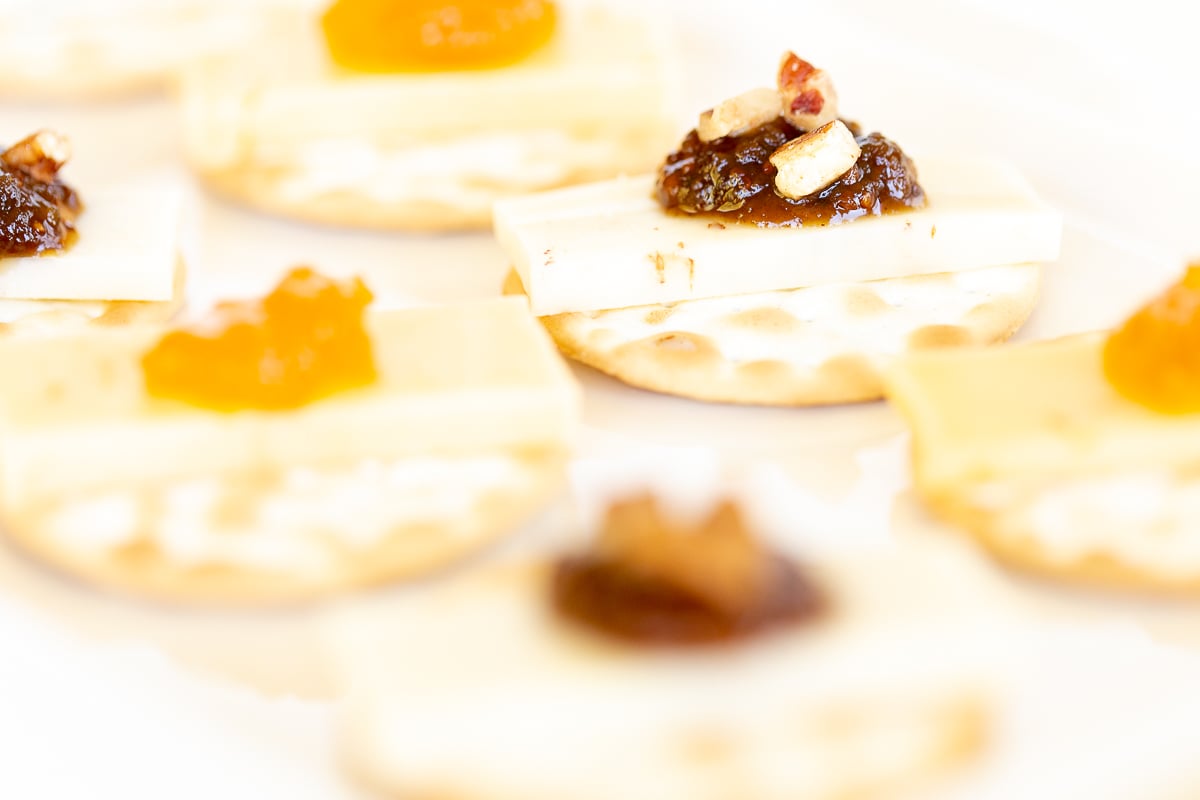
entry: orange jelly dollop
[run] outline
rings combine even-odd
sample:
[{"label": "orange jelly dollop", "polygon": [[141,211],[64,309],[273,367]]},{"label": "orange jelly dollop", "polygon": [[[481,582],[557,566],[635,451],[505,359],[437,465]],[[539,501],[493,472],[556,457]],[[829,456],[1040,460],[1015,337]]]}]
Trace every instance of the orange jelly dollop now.
[{"label": "orange jelly dollop", "polygon": [[552,37],[556,22],[556,8],[550,0],[336,0],[323,16],[322,25],[331,56],[337,64],[352,70],[379,73],[491,68],[518,62],[544,45]]},{"label": "orange jelly dollop", "polygon": [[374,383],[376,372],[370,338],[363,324],[364,310],[373,296],[359,278],[339,282],[323,276],[308,267],[295,268],[262,300],[228,301],[217,304],[210,316],[196,324],[167,333],[142,359],[146,389],[152,396],[175,399],[218,411],[253,409],[275,410],[296,408],[336,392]]},{"label": "orange jelly dollop", "polygon": [[1158,412],[1177,414],[1200,412],[1200,262],[1190,265],[1184,277],[1133,315],[1124,325],[1109,336],[1103,351],[1103,368],[1108,381],[1123,396]]}]

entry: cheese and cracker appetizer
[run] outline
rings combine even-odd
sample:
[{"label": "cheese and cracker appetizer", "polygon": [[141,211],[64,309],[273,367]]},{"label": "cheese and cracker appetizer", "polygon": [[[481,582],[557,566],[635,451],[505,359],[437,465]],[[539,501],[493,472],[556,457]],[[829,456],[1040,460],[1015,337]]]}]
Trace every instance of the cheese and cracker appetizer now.
[{"label": "cheese and cracker appetizer", "polygon": [[262,22],[261,5],[280,4],[285,0],[60,0],[35,4],[7,2],[0,33],[0,95],[38,101],[107,99],[163,89],[173,84],[183,66],[195,59],[238,48],[250,40]]},{"label": "cheese and cracker appetizer", "polygon": [[653,176],[627,178],[505,201],[495,209],[495,232],[515,268],[506,291],[523,292],[565,354],[635,386],[704,400],[773,405],[804,405],[870,400],[881,396],[880,368],[893,356],[914,349],[1004,340],[1020,327],[1037,301],[1041,262],[1058,258],[1062,221],[1012,169],[987,161],[922,161],[919,166],[892,140],[841,120],[829,75],[788,52],[781,63],[776,87],[751,91],[709,110]]},{"label": "cheese and cracker appetizer", "polygon": [[915,486],[936,515],[965,530],[1002,561],[1057,577],[1116,586],[1187,592],[1200,591],[1200,479],[1196,469],[1200,438],[1200,265],[1193,265],[1182,280],[1149,303],[1112,334],[1096,333],[985,351],[965,350],[915,355],[898,362],[888,379],[889,398],[907,417],[912,430]]},{"label": "cheese and cracker appetizer", "polygon": [[223,602],[295,600],[352,586],[419,574],[464,555],[510,530],[543,504],[558,486],[578,415],[578,388],[552,345],[516,299],[369,313],[370,293],[359,280],[335,281],[302,267],[293,271],[264,299],[220,303],[208,317],[171,332],[147,326],[91,331],[88,335],[0,340],[0,369],[23,378],[0,388],[0,510],[6,534],[49,563],[98,584],[180,600]]},{"label": "cheese and cracker appetizer", "polygon": [[978,748],[987,725],[991,677],[984,662],[991,648],[978,644],[995,632],[961,605],[930,597],[929,586],[947,587],[936,566],[911,557],[799,563],[751,533],[734,503],[719,503],[707,517],[687,522],[665,513],[651,496],[634,496],[613,505],[594,544],[559,560],[498,563],[390,602],[370,599],[338,616],[331,631],[348,692],[341,749],[349,770],[388,797],[470,800],[725,800],[877,798],[961,762]]},{"label": "cheese and cracker appetizer", "polygon": [[137,189],[88,190],[83,196],[63,180],[60,171],[72,153],[68,139],[60,134],[43,129],[0,151],[0,332],[57,331],[90,322],[106,325],[165,320],[182,304],[183,265],[178,250],[179,199],[176,194]]},{"label": "cheese and cracker appetizer", "polygon": [[337,0],[320,16],[300,12],[277,19],[276,29],[238,55],[208,62],[190,73],[183,92],[185,147],[190,162],[212,187],[251,206],[310,221],[360,227],[429,230],[487,227],[495,199],[651,168],[670,139],[674,87],[672,47],[666,33],[633,16],[547,0]]}]

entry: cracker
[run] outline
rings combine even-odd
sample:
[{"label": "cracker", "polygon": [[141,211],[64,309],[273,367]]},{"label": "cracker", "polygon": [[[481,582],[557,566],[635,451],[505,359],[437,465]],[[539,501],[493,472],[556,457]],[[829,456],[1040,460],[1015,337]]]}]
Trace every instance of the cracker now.
[{"label": "cracker", "polygon": [[30,101],[110,101],[173,88],[181,69],[190,61],[241,46],[255,30],[263,27],[270,7],[254,1],[235,5],[224,0],[195,0],[164,2],[146,0],[136,3],[98,4],[69,3],[66,8],[42,7],[35,13],[10,14],[0,32],[0,96]]},{"label": "cracker", "polygon": [[89,326],[115,326],[143,323],[161,323],[170,320],[184,305],[186,267],[180,256],[175,265],[172,299],[165,301],[80,301],[58,300],[0,300],[0,336],[66,332]]},{"label": "cracker", "polygon": [[[820,286],[783,291],[593,312],[564,313],[541,318],[543,323],[564,354],[633,386],[699,400],[756,405],[800,406],[869,401],[882,397],[882,371],[891,357],[917,349],[1006,341],[1025,321],[1037,302],[1041,266],[1025,263],[963,272]],[[505,284],[505,293],[522,293],[519,278],[512,272]]]},{"label": "cracker", "polygon": [[[559,171],[555,178],[545,181],[484,179],[465,170],[457,174],[450,168],[427,193],[418,193],[409,199],[375,197],[368,188],[354,189],[330,186],[311,190],[296,189],[311,180],[309,169],[300,158],[278,158],[268,165],[248,156],[232,166],[212,169],[193,156],[191,165],[208,187],[223,197],[270,214],[318,224],[374,230],[398,230],[418,232],[442,232],[488,228],[491,223],[491,207],[498,199],[603,179],[622,172],[636,172],[652,168],[658,155],[635,141],[644,138],[657,142],[660,137],[651,134],[631,136],[625,156],[605,160],[590,160],[585,157],[596,149],[592,137],[573,133],[573,149],[580,153],[574,164]],[[419,173],[395,178],[396,183],[410,187],[428,186],[429,176]]]},{"label": "cracker", "polygon": [[[1056,553],[1042,538],[1028,512],[1034,496],[1016,495],[1002,506],[978,501],[974,486],[964,485],[924,496],[925,502],[938,517],[972,537],[990,556],[1008,567],[1055,580],[1095,587],[1169,596],[1194,597],[1200,595],[1200,565],[1191,571],[1174,563],[1169,569],[1157,568],[1143,560],[1134,558],[1098,538],[1088,546],[1086,521],[1079,521],[1079,529],[1085,540],[1072,554]],[[1153,515],[1143,526],[1129,528],[1123,532],[1128,538],[1125,546],[1141,544],[1145,548],[1159,548],[1164,534],[1164,521],[1148,508],[1147,513]]]},{"label": "cracker", "polygon": [[[404,491],[380,478],[381,471],[405,465],[405,461],[360,464],[356,469],[295,470],[286,475],[264,475],[255,480],[191,481],[91,496],[75,496],[58,503],[13,510],[5,521],[5,530],[17,544],[51,566],[100,587],[189,604],[266,605],[307,600],[349,589],[427,574],[471,554],[519,525],[551,499],[563,480],[565,455],[555,450],[484,454],[475,458],[504,467],[506,478],[494,484],[476,485],[455,495],[450,507],[415,517],[406,513],[405,504],[420,503],[432,489]],[[446,457],[434,464],[446,480],[440,488],[450,490],[470,458]],[[303,495],[316,496],[327,508],[286,509]],[[413,468],[430,468],[427,458]]]},{"label": "cracker", "polygon": [[[764,636],[686,652],[641,648],[607,638],[554,614],[550,605],[548,564],[523,560],[491,565],[453,581],[421,587],[403,598],[368,597],[338,609],[329,630],[345,697],[341,735],[344,764],[358,779],[390,797],[468,800],[598,800],[617,797],[705,800],[760,797],[801,797],[811,800],[896,796],[900,789],[933,777],[976,753],[988,733],[990,688],[1015,655],[998,616],[973,597],[918,576],[939,573],[944,564],[892,556],[821,564],[818,574],[829,595],[828,617]],[[870,663],[888,663],[887,670],[870,669]]]},{"label": "cracker", "polygon": [[[184,71],[180,88],[184,156],[195,173],[217,194],[260,211],[313,223],[366,229],[435,232],[487,228],[493,203],[503,198],[654,169],[676,137],[675,119],[669,112],[674,84],[669,48],[659,42],[661,31],[604,10],[563,13],[553,48],[523,64],[489,74],[483,83],[461,81],[456,73],[360,78],[332,65],[311,13],[293,9],[274,14],[264,22],[267,33],[239,52],[197,62]],[[581,101],[566,109],[556,100],[566,92],[575,100],[582,96],[573,84],[557,84],[557,75],[585,81],[604,74],[613,57],[612,41],[630,48],[617,57],[645,59],[648,74],[631,74],[635,98],[623,86],[607,87],[602,117]],[[552,61],[569,51],[570,60]]]}]

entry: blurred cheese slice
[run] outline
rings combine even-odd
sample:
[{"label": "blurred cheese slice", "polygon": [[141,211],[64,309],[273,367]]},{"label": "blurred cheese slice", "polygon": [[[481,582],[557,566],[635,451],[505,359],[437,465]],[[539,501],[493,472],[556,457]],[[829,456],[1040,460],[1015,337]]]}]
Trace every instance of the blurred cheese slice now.
[{"label": "blurred cheese slice", "polygon": [[98,300],[169,301],[175,296],[175,276],[178,257],[180,200],[179,193],[136,189],[113,189],[83,192],[85,209],[77,221],[78,239],[64,252],[38,256],[0,259],[0,300]]},{"label": "blurred cheese slice", "polygon": [[199,64],[184,77],[182,97],[185,148],[191,162],[204,173],[217,174],[240,167],[264,171],[292,199],[344,190],[392,202],[464,191],[463,187],[510,186],[509,191],[560,185],[565,182],[649,167],[669,143],[674,122],[675,53],[665,26],[650,26],[639,18],[579,8],[564,9],[557,34],[548,46],[523,62],[500,69],[382,75],[354,74],[331,63],[314,12],[279,16],[270,35],[234,56]]},{"label": "blurred cheese slice", "polygon": [[973,348],[913,353],[899,360],[886,378],[888,397],[907,416],[913,431],[917,480],[929,493],[996,479],[1012,478],[1029,479],[1148,469],[1173,469],[1195,464],[1200,447],[1200,417],[1158,414],[1122,397],[1107,383],[1100,364],[1104,335],[1090,334],[1050,341],[990,349]]},{"label": "blurred cheese slice", "polygon": [[1107,382],[1102,371],[1103,334],[1089,334],[1054,341],[985,350],[957,350],[914,354],[898,361],[887,380],[889,398],[907,416],[913,432],[913,461],[917,488],[936,515],[972,533],[992,554],[1016,566],[1049,573],[1059,578],[1123,587],[1194,594],[1200,586],[1200,537],[1196,523],[1200,510],[1196,452],[1200,452],[1200,415],[1161,415],[1123,398]]},{"label": "blurred cheese slice", "polygon": [[572,441],[579,408],[578,387],[540,327],[514,298],[486,302],[375,313],[369,319],[380,377],[376,386],[339,394],[294,411],[217,413],[145,395],[139,357],[161,336],[161,329],[144,327],[97,331],[79,337],[0,341],[0,372],[23,376],[0,389],[0,490],[5,508],[32,506],[66,496],[212,476],[234,478],[276,473],[295,466],[344,467],[366,459],[429,455],[479,454],[497,450],[560,448]]},{"label": "blurred cheese slice", "polygon": [[262,9],[281,4],[275,0],[118,0],[57,0],[30,13],[18,2],[0,0],[0,8],[6,10],[4,26],[0,26],[0,94],[12,93],[36,99],[109,96],[165,87],[183,65],[194,59],[237,48],[250,40],[261,24]]},{"label": "blurred cheese slice", "polygon": [[368,598],[339,610],[329,629],[347,696],[342,751],[351,770],[390,796],[521,800],[717,800],[721,798],[793,798],[892,797],[896,784],[927,776],[971,753],[985,724],[986,689],[1020,656],[995,609],[977,589],[962,594],[970,564],[893,555],[816,564],[830,606],[823,618],[769,635],[709,649],[646,649],[617,643],[558,617],[549,605],[549,568],[543,564],[494,565],[458,580],[408,594],[400,602]]},{"label": "blurred cheese slice", "polygon": [[616,308],[796,288],[836,282],[857,282],[1053,260],[1059,255],[1062,216],[1037,197],[1026,181],[1012,169],[989,162],[928,161],[920,162],[920,177],[929,201],[924,209],[817,227],[768,228],[722,223],[717,218],[666,214],[655,200],[652,176],[629,178],[502,201],[494,209],[495,233],[520,276],[535,315]]}]

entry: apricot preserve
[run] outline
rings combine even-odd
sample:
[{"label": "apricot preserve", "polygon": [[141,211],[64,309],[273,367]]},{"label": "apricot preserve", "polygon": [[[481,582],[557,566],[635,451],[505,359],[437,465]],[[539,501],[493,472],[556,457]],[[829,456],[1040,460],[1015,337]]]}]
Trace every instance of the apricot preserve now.
[{"label": "apricot preserve", "polygon": [[271,293],[260,301],[227,301],[218,304],[209,317],[191,326],[167,333],[141,360],[148,393],[152,396],[180,400],[217,411],[253,409],[275,410],[295,408],[343,390],[368,385],[377,378],[371,342],[363,323],[364,310],[373,297],[361,280],[334,281],[305,266],[291,271]]},{"label": "apricot preserve", "polygon": [[1200,262],[1190,265],[1184,277],[1129,318],[1124,325],[1109,336],[1103,351],[1103,367],[1107,380],[1122,396],[1158,412],[1176,414],[1200,412]]},{"label": "apricot preserve", "polygon": [[439,71],[489,68],[508,65],[524,59],[548,42],[556,27],[556,8],[550,0],[336,0],[321,19],[330,54],[336,63],[348,69],[377,73]]}]

